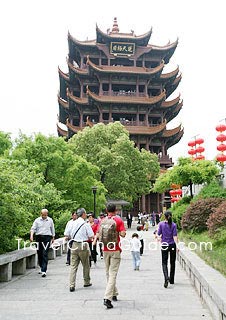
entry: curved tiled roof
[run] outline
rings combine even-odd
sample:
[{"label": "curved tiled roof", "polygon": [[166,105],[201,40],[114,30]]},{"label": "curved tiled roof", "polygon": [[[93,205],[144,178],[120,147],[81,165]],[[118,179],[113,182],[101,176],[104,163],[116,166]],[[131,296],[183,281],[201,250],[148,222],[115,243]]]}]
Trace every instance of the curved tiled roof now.
[{"label": "curved tiled roof", "polygon": [[58,65],[58,71],[59,75],[65,79],[67,81],[69,81],[69,75],[65,73],[62,71],[61,70]]},{"label": "curved tiled roof", "polygon": [[99,33],[100,34],[102,38],[109,39],[109,40],[116,39],[124,39],[137,42],[141,42],[142,40],[143,45],[147,45],[151,36],[152,32],[152,28],[147,32],[144,34],[137,36],[133,33],[135,32],[128,33],[110,32],[108,34],[103,32],[96,24],[96,28],[97,38]]},{"label": "curved tiled roof", "polygon": [[67,137],[68,133],[68,131],[61,128],[60,127],[58,123],[57,124],[57,130],[59,135],[65,137]]},{"label": "curved tiled roof", "polygon": [[162,71],[164,67],[164,62],[163,60],[159,66],[152,69],[143,67],[138,67],[130,66],[132,67],[120,66],[99,66],[90,61],[89,57],[87,60],[87,63],[90,67],[98,72],[103,73],[101,72],[112,73],[124,73],[135,74],[150,75],[155,74]]},{"label": "curved tiled roof", "polygon": [[177,76],[177,75],[179,71],[179,65],[175,70],[168,73],[162,74],[161,73],[160,79],[169,79],[174,77]]},{"label": "curved tiled roof", "polygon": [[177,77],[176,78],[173,82],[172,85],[178,85],[178,84],[181,80],[182,78],[182,74],[181,74]]},{"label": "curved tiled roof", "polygon": [[70,93],[69,89],[67,92],[67,94],[69,99],[70,99],[74,102],[80,104],[87,105],[88,103],[88,98],[81,98],[77,97]]},{"label": "curved tiled roof", "polygon": [[162,137],[167,138],[172,137],[177,134],[181,131],[181,123],[179,126],[173,129],[167,130],[164,131]]},{"label": "curved tiled roof", "polygon": [[63,99],[58,95],[58,101],[60,105],[66,109],[69,109],[69,105],[68,102]]},{"label": "curved tiled roof", "polygon": [[[165,122],[159,125],[155,126],[124,126],[124,128],[130,133],[128,134],[149,135],[153,135],[160,132],[164,130],[166,126],[166,120]],[[83,127],[75,126],[69,123],[68,119],[67,118],[66,126],[72,131],[76,133],[79,131],[83,130],[85,127]],[[89,126],[89,123],[87,123],[87,126]]]},{"label": "curved tiled roof", "polygon": [[170,101],[163,101],[161,105],[161,107],[168,108],[169,108],[177,104],[178,102],[179,104],[180,98],[180,93],[179,96],[176,98]]},{"label": "curved tiled roof", "polygon": [[149,47],[153,50],[160,51],[169,51],[167,50],[172,49],[176,48],[176,47],[178,44],[178,37],[177,40],[171,43],[170,42],[166,45],[162,46],[151,45],[151,44],[147,46]]},{"label": "curved tiled roof", "polygon": [[80,41],[75,38],[68,32],[68,40],[69,40],[76,44],[80,46],[96,46],[96,40],[92,40]]},{"label": "curved tiled roof", "polygon": [[69,129],[75,133],[77,133],[79,131],[83,130],[84,128],[83,126],[82,128],[78,126],[75,126],[69,123],[68,119],[67,118],[66,125],[68,128]]},{"label": "curved tiled roof", "polygon": [[178,114],[182,108],[183,104],[183,99],[182,101],[172,108],[165,113],[165,116],[168,122],[175,118]]},{"label": "curved tiled roof", "polygon": [[74,72],[81,75],[88,75],[88,69],[81,69],[77,67],[75,67],[69,60],[67,61],[68,65],[69,69],[70,69]]},{"label": "curved tiled roof", "polygon": [[112,103],[131,104],[143,104],[147,105],[154,104],[160,102],[165,99],[165,92],[162,92],[160,95],[152,97],[146,97],[126,96],[122,95],[116,96],[100,96],[92,92],[87,88],[87,93],[89,97],[96,101],[104,103]]},{"label": "curved tiled roof", "polygon": [[153,135],[158,133],[164,130],[166,126],[166,121],[162,123],[162,124],[154,126],[124,126],[130,134],[147,135]]},{"label": "curved tiled roof", "polygon": [[166,95],[167,98],[173,93],[179,84],[182,78],[182,74],[180,74],[172,83],[168,83],[165,85]]},{"label": "curved tiled roof", "polygon": [[167,148],[169,148],[178,143],[182,137],[184,133],[184,129],[182,127],[182,130],[178,132],[174,135],[167,139],[169,140],[166,142]]}]

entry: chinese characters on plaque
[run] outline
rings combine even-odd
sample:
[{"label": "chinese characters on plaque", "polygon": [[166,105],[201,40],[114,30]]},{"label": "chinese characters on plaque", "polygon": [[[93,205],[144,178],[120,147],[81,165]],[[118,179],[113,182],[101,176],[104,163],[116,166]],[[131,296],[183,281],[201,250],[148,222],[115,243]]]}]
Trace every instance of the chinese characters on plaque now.
[{"label": "chinese characters on plaque", "polygon": [[115,42],[111,42],[110,45],[110,53],[112,54],[129,55],[133,55],[135,51],[135,43],[129,43]]}]

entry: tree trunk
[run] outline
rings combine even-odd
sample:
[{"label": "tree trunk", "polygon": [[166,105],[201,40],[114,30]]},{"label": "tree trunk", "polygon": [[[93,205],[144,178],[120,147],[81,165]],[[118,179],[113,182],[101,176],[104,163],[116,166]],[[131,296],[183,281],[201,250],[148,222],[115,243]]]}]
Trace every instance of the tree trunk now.
[{"label": "tree trunk", "polygon": [[189,184],[190,188],[190,193],[192,199],[193,197],[192,187],[192,183],[191,179]]}]

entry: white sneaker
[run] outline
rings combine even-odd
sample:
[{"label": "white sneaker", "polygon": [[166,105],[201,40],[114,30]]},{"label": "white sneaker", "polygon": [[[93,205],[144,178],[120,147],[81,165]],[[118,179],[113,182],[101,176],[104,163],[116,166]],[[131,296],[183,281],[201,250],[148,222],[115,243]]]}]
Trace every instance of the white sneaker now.
[{"label": "white sneaker", "polygon": [[38,273],[38,274],[42,274],[41,268],[39,272]]},{"label": "white sneaker", "polygon": [[46,272],[42,272],[42,277],[46,277]]}]

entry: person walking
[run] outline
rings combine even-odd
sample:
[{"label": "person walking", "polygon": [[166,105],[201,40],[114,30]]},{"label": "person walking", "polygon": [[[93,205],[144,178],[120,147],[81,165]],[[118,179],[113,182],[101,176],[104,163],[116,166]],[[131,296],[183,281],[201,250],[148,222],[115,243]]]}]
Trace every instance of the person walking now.
[{"label": "person walking", "polygon": [[158,225],[160,221],[160,216],[158,212],[157,212],[155,217],[156,223],[156,225]]},{"label": "person walking", "polygon": [[131,212],[127,212],[126,217],[127,221],[127,225],[128,229],[130,229],[132,225],[132,216]]},{"label": "person walking", "polygon": [[[71,217],[71,218],[67,223],[65,228],[64,235],[66,239],[66,240],[70,240],[69,234],[69,230],[70,230],[72,225],[77,218],[77,216],[76,212],[72,212]],[[70,265],[71,248],[68,246],[72,243],[68,242],[67,255],[66,261],[66,265]]]},{"label": "person walking", "polygon": [[32,243],[34,239],[34,235],[35,233],[35,238],[37,245],[38,262],[40,267],[40,272],[39,272],[43,278],[46,277],[47,268],[48,262],[48,252],[52,242],[54,241],[55,234],[55,230],[54,225],[52,218],[48,217],[48,210],[46,209],[42,209],[40,213],[40,217],[36,219],[34,221],[30,231],[30,240]]},{"label": "person walking", "polygon": [[[90,268],[92,264],[92,260],[94,263],[94,265],[96,265],[97,259],[96,241],[97,240],[88,240],[89,247],[91,255],[90,255],[89,259],[90,263]],[[94,213],[93,212],[89,212],[87,215],[88,221],[94,233],[94,239],[98,229],[99,220],[95,219]],[[96,220],[98,221],[95,221]]]},{"label": "person walking", "polygon": [[139,237],[137,233],[133,233],[132,235],[132,239],[130,240],[131,248],[131,252],[133,260],[133,266],[134,270],[138,270],[139,271],[141,259],[140,258],[140,253],[141,243],[139,239],[138,239]]},{"label": "person walking", "polygon": [[71,247],[71,259],[70,264],[71,268],[70,273],[70,286],[69,291],[71,292],[75,291],[75,286],[77,271],[80,261],[81,261],[83,267],[83,271],[84,287],[88,287],[92,285],[90,281],[90,275],[89,254],[90,254],[88,242],[87,241],[93,239],[94,235],[93,231],[90,225],[86,221],[87,216],[85,208],[79,208],[77,211],[77,219],[71,226],[70,230],[68,231],[70,239]]},{"label": "person walking", "polygon": [[107,213],[107,217],[102,220],[98,232],[98,236],[99,240],[103,242],[104,246],[103,250],[107,282],[106,288],[104,296],[104,304],[108,309],[113,308],[112,301],[117,301],[118,291],[116,286],[116,282],[117,274],[119,269],[121,258],[121,252],[120,237],[126,237],[126,232],[123,220],[116,214],[116,207],[114,203],[109,203],[106,209]]},{"label": "person walking", "polygon": [[[165,221],[160,222],[158,228],[157,234],[161,237],[161,245],[162,263],[162,267],[164,278],[164,287],[167,288],[169,283],[174,285],[175,269],[176,253],[177,249],[176,245],[178,242],[177,232],[177,228],[176,224],[172,221],[172,215],[171,211],[167,211],[164,213],[165,219]],[[168,270],[168,257],[170,254],[170,275],[169,277]]]},{"label": "person walking", "polygon": [[140,251],[140,256],[142,256],[144,251],[144,246],[143,231],[143,226],[137,226],[138,236],[139,239],[141,244]]},{"label": "person walking", "polygon": [[[103,243],[98,241],[99,245],[100,257],[100,259],[103,259]],[[104,219],[106,216],[104,212],[101,212],[98,219],[99,221],[100,224],[103,218]]]}]

